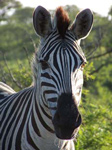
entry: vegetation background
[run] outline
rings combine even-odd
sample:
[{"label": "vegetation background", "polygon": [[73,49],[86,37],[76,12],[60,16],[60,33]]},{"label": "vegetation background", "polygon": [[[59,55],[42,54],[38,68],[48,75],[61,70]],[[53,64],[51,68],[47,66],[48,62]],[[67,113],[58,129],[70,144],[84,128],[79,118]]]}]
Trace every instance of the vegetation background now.
[{"label": "vegetation background", "polygon": [[[81,46],[83,49],[88,61],[88,63],[85,68],[84,72],[84,76],[85,80],[84,85],[82,97],[82,101],[80,106],[80,110],[82,114],[83,118],[83,122],[75,144],[76,150],[112,150],[112,8],[111,6],[107,17],[103,17],[98,14],[94,13],[94,23],[93,28],[91,33],[87,39],[81,42]],[[1,81],[11,86],[14,90],[18,91],[32,84],[31,62],[34,52],[36,51],[39,44],[39,39],[36,35],[33,28],[32,21],[32,16],[34,9],[29,7],[24,7],[18,2],[14,0],[1,0],[0,3],[0,81]],[[65,8],[68,12],[71,19],[73,21],[79,9],[77,6],[68,6],[68,4]],[[51,10],[52,15],[53,14],[54,10]]]}]

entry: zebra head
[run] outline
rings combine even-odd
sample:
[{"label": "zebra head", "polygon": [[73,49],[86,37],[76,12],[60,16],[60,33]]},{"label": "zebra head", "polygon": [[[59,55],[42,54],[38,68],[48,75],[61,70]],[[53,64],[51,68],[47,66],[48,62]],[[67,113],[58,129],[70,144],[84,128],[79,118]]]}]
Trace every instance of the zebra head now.
[{"label": "zebra head", "polygon": [[44,105],[49,109],[52,116],[52,122],[54,126],[55,132],[57,137],[61,139],[69,139],[73,138],[77,131],[81,123],[81,116],[79,112],[78,107],[80,101],[83,82],[83,67],[86,62],[86,59],[81,49],[79,44],[78,44],[80,40],[86,37],[89,33],[91,29],[93,20],[93,16],[90,10],[86,9],[82,11],[77,15],[75,20],[71,26],[68,15],[61,7],[58,8],[55,14],[54,18],[51,19],[51,14],[44,8],[39,6],[34,10],[33,21],[34,27],[37,34],[41,37],[41,41],[40,48],[38,54],[38,60],[40,67],[38,74],[40,87],[41,99]]}]

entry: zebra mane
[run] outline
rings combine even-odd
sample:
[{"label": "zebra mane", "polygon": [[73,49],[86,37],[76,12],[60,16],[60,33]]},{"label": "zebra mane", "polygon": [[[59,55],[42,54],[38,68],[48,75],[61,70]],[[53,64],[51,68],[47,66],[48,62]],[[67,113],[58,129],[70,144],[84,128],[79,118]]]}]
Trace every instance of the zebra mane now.
[{"label": "zebra mane", "polygon": [[59,33],[62,37],[63,38],[64,38],[66,31],[67,30],[70,23],[70,20],[68,14],[62,7],[58,7],[56,11],[57,27],[57,28],[59,32]]}]

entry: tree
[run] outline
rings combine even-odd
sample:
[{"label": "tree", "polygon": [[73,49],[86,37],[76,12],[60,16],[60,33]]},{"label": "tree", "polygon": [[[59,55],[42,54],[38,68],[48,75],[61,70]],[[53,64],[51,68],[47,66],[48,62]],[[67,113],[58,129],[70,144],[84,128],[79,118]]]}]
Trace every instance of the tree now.
[{"label": "tree", "polygon": [[108,14],[109,15],[111,16],[111,20],[112,18],[112,6],[111,6],[109,11]]},{"label": "tree", "polygon": [[8,16],[8,13],[13,9],[15,9],[22,6],[20,2],[19,1],[11,0],[1,0],[0,3],[0,23],[2,21],[6,21]]}]

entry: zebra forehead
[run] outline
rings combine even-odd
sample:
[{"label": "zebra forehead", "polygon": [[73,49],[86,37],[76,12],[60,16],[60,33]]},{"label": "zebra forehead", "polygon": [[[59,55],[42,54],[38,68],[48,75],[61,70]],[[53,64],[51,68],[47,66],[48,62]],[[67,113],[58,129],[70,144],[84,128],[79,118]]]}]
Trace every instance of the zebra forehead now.
[{"label": "zebra forehead", "polygon": [[64,38],[66,31],[67,30],[70,23],[70,20],[68,14],[62,7],[58,7],[56,11],[56,16],[57,24],[57,28],[59,32],[59,34],[60,34],[62,38]]}]

